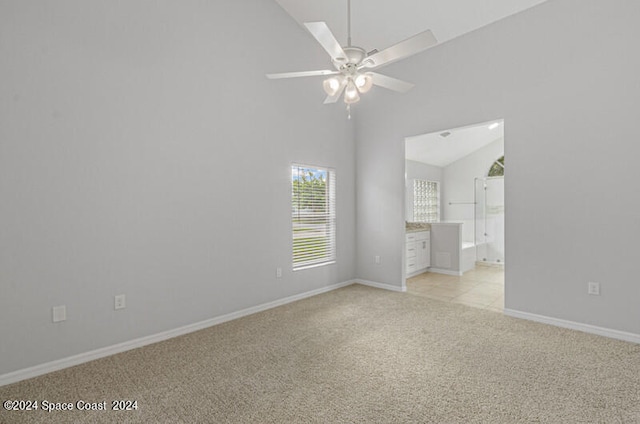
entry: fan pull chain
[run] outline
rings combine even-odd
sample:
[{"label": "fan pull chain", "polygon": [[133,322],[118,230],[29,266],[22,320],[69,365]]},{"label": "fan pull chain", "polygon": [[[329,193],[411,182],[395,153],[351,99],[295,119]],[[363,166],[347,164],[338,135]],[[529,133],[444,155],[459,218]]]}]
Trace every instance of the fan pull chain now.
[{"label": "fan pull chain", "polygon": [[351,106],[350,104],[346,107],[348,114],[348,120],[351,120]]}]

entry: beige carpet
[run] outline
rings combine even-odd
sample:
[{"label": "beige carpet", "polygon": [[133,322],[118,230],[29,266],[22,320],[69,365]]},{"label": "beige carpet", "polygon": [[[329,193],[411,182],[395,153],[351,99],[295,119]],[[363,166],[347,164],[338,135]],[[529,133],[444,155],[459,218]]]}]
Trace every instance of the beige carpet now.
[{"label": "beige carpet", "polygon": [[1,388],[0,400],[15,399],[57,402],[97,402],[124,399],[137,400],[137,411],[58,412],[0,412],[1,423],[127,423],[588,423],[640,423],[640,345],[633,344],[510,318],[494,312],[355,285],[177,338]]}]

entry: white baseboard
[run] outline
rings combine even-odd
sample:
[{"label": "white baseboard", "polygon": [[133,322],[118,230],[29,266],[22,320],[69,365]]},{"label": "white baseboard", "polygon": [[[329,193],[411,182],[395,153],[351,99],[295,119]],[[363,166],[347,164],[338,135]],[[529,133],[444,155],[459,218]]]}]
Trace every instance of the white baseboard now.
[{"label": "white baseboard", "polygon": [[595,326],[587,324],[564,320],[515,310],[509,309],[504,309],[504,314],[508,316],[514,317],[547,324],[559,327],[566,328],[583,332],[635,343],[640,344],[640,335],[632,333]]},{"label": "white baseboard", "polygon": [[428,271],[429,272],[437,273],[442,274],[454,276],[462,276],[463,274],[462,272],[436,268],[429,268]]},{"label": "white baseboard", "polygon": [[380,283],[366,280],[359,279],[355,279],[354,283],[368,286],[381,289],[393,291],[398,292],[406,292],[406,287],[401,287],[388,284],[384,283]]},{"label": "white baseboard", "polygon": [[354,284],[355,280],[340,283],[255,306],[185,326],[129,341],[68,357],[5,374],[0,376],[0,386],[2,386],[38,376],[112,355],[166,340],[210,327],[229,321],[270,309],[330,291]]}]

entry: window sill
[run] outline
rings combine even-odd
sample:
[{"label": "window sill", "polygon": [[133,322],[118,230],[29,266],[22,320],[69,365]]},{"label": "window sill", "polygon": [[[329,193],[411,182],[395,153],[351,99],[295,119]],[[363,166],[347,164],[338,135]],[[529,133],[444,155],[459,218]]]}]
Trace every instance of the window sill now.
[{"label": "window sill", "polygon": [[314,264],[298,267],[293,268],[293,272],[300,271],[315,268],[321,267],[323,266],[335,264],[337,262],[334,260],[331,261]]}]

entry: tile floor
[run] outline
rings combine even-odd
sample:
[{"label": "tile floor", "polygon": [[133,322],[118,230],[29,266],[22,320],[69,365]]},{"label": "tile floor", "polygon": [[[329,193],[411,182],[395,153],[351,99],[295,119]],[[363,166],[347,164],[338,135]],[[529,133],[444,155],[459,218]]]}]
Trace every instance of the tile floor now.
[{"label": "tile floor", "polygon": [[463,276],[452,276],[428,272],[407,279],[407,293],[439,300],[463,304],[469,306],[490,310],[497,312],[503,312],[504,302],[504,269],[500,267],[493,267],[478,265],[475,269],[465,272]]}]

